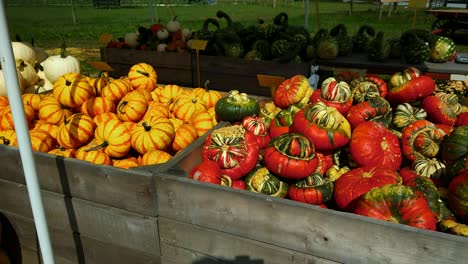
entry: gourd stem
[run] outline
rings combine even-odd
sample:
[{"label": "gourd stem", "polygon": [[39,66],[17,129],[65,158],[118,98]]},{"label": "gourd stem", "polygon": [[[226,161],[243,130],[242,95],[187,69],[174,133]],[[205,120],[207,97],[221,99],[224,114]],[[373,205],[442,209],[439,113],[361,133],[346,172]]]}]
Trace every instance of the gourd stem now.
[{"label": "gourd stem", "polygon": [[148,132],[150,131],[152,127],[147,124],[146,122],[142,122],[142,125],[147,133]]},{"label": "gourd stem", "polygon": [[61,58],[65,58],[67,57],[66,52],[66,44],[64,41],[61,46]]},{"label": "gourd stem", "polygon": [[104,148],[108,146],[110,144],[106,141],[104,141],[104,142],[100,144],[85,150],[84,151],[86,152],[98,150],[102,148]]},{"label": "gourd stem", "polygon": [[10,145],[10,140],[4,136],[1,136],[0,138],[3,142],[4,145]]},{"label": "gourd stem", "polygon": [[125,114],[125,111],[123,109],[128,103],[127,101],[123,101],[123,102],[119,104],[118,109],[118,110],[121,114]]},{"label": "gourd stem", "polygon": [[149,77],[149,73],[144,71],[139,70],[135,71],[147,77]]},{"label": "gourd stem", "polygon": [[207,92],[209,90],[208,86],[210,82],[210,80],[206,80],[204,84],[204,87]]}]

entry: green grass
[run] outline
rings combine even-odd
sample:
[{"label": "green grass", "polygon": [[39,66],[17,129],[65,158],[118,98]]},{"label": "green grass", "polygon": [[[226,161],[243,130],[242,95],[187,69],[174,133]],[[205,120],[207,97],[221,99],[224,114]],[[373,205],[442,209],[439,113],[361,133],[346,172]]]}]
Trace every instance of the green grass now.
[{"label": "green grass", "polygon": [[[146,7],[111,9],[95,9],[91,7],[76,7],[77,25],[73,24],[71,7],[9,6],[6,10],[10,33],[12,38],[17,34],[27,41],[34,37],[36,45],[47,48],[59,47],[62,41],[66,39],[68,46],[83,47],[95,47],[100,44],[96,41],[102,33],[111,33],[115,38],[124,36],[128,32],[134,32],[139,25],[144,26],[150,26],[150,10]],[[384,7],[384,14],[381,20],[378,19],[378,12],[375,4],[369,3],[363,3],[355,4],[353,15],[349,15],[349,4],[340,2],[319,2],[320,16],[316,15],[315,3],[311,2],[309,9],[309,29],[313,34],[319,27],[330,28],[340,23],[347,24],[349,34],[354,34],[362,24],[371,24],[377,31],[382,30],[389,37],[399,36],[401,32],[412,27],[414,12],[400,5],[396,12],[389,17],[386,16],[387,6]],[[289,7],[271,7],[247,5],[200,5],[202,6],[178,7],[159,7],[155,9],[159,18],[165,24],[174,14],[185,28],[199,29],[204,19],[210,17],[214,17],[217,10],[222,9],[232,16],[233,20],[242,22],[247,25],[255,23],[260,17],[270,22],[272,17],[282,11],[288,12],[290,24],[304,24],[304,7],[300,5]],[[419,10],[416,22],[416,27],[430,29],[434,17]]]}]

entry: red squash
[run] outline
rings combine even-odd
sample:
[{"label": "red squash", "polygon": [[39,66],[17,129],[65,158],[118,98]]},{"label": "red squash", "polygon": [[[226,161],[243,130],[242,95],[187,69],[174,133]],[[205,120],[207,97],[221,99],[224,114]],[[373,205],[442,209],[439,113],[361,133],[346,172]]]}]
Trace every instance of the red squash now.
[{"label": "red squash", "polygon": [[319,102],[312,105],[309,105],[301,109],[294,117],[292,126],[294,131],[304,134],[315,146],[318,151],[325,153],[341,147],[345,145],[349,142],[351,135],[351,128],[348,121],[336,108],[327,106],[323,102]]},{"label": "red squash", "polygon": [[468,225],[468,173],[466,172],[459,175],[454,178],[450,183],[448,189],[448,194],[449,194],[448,198],[450,208],[456,217],[464,223]]},{"label": "red squash", "polygon": [[314,92],[311,97],[311,102],[314,103],[318,102],[322,102],[328,106],[336,108],[341,114],[345,114],[349,110],[352,105],[353,101],[352,93],[348,84],[342,81],[338,82],[335,78],[331,77],[324,80],[322,84],[321,88]]},{"label": "red squash", "polygon": [[402,133],[401,141],[402,147],[402,151],[404,155],[409,161],[414,162],[418,157],[433,158],[438,154],[439,150],[439,146],[443,139],[446,134],[443,130],[439,128],[434,124],[426,120],[417,120],[405,128]]},{"label": "red squash", "polygon": [[456,127],[468,125],[468,112],[465,112],[458,115],[455,125]]},{"label": "red squash", "polygon": [[378,76],[374,74],[367,74],[364,76],[364,80],[369,81],[373,83],[377,86],[381,97],[385,98],[388,92],[387,83],[382,79]]},{"label": "red squash", "polygon": [[391,121],[391,107],[389,103],[383,98],[379,96],[375,96],[370,98],[366,101],[361,102],[351,107],[346,116],[346,117],[350,124],[353,129],[361,123],[368,121],[375,121],[383,124],[387,127]]},{"label": "red squash", "polygon": [[266,168],[272,173],[283,178],[294,179],[302,179],[312,174],[318,167],[319,163],[319,159],[316,157],[314,145],[310,142],[308,138],[299,133],[287,133],[273,139],[264,151],[263,160]]},{"label": "red squash", "polygon": [[221,173],[227,175],[233,180],[239,179],[249,173],[255,166],[259,157],[259,150],[255,135],[247,131],[239,124],[215,129],[206,139],[203,148],[202,154],[203,158],[217,162],[221,169]]},{"label": "red squash", "polygon": [[[434,92],[436,86],[434,80],[428,76],[422,75],[405,81],[403,77],[403,80],[400,85],[394,86],[391,87],[388,92],[386,98],[391,105],[396,105],[407,102],[410,103],[424,98],[430,95]],[[392,79],[394,78],[392,75]],[[398,74],[402,73],[395,73]]]},{"label": "red squash", "polygon": [[427,202],[422,194],[416,193],[408,186],[393,184],[389,184],[373,189],[364,195],[356,204],[354,211],[354,213],[365,216],[390,222],[403,224],[419,228],[431,230],[436,230],[437,219],[429,207]]},{"label": "red squash", "polygon": [[255,135],[259,149],[262,149],[267,146],[271,139],[271,138],[268,132],[268,127],[261,117],[259,116],[248,116],[243,119],[241,123],[244,128],[248,131]]},{"label": "red squash", "polygon": [[276,106],[284,109],[294,104],[300,103],[303,100],[307,100],[303,103],[307,103],[311,94],[312,94],[313,90],[310,85],[308,80],[305,76],[301,75],[297,75],[283,81],[277,88],[273,96],[273,101]]},{"label": "red squash", "polygon": [[271,138],[275,138],[283,134],[291,132],[291,126],[293,122],[294,115],[300,110],[300,108],[294,105],[291,106],[278,112],[271,122],[269,128],[269,133]]},{"label": "red squash", "polygon": [[318,173],[315,173],[300,181],[299,181],[294,184],[289,186],[288,191],[288,195],[291,200],[293,200],[305,203],[317,205],[326,203],[332,198],[333,192],[333,184],[330,180],[323,177]]},{"label": "red squash", "polygon": [[360,124],[354,129],[349,146],[350,153],[353,160],[360,166],[366,166],[370,165],[379,166],[388,166],[396,170],[400,168],[402,161],[402,155],[398,137],[380,123],[369,121]]},{"label": "red squash", "polygon": [[336,205],[341,209],[349,211],[352,211],[354,205],[354,201],[361,196],[373,189],[388,184],[398,184],[402,181],[400,176],[397,171],[389,167],[375,166],[367,166],[353,169],[342,175],[335,181],[334,198]]},{"label": "red squash", "polygon": [[216,162],[209,160],[203,160],[203,161],[191,170],[189,175],[190,179],[194,179],[198,181],[216,184],[220,184],[221,182],[221,176],[222,176],[220,167],[219,166]]},{"label": "red squash", "polygon": [[435,123],[440,123],[448,125],[453,126],[457,120],[457,115],[453,110],[441,97],[434,95],[425,97],[422,101],[421,106],[426,112],[428,116],[428,119]]}]

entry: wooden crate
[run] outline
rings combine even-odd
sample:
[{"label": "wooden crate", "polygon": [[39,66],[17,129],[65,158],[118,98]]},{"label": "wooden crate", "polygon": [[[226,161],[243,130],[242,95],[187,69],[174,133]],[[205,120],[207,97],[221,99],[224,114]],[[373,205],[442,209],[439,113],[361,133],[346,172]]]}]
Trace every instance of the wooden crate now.
[{"label": "wooden crate", "polygon": [[[178,248],[200,253],[216,258],[224,255],[223,248],[224,242],[216,242],[207,247],[201,246],[201,238],[192,238],[190,232],[204,232],[209,237],[214,233],[223,236],[219,240],[227,240],[232,247],[233,252],[244,252],[244,243],[238,243],[233,241],[254,241],[266,251],[257,250],[249,253],[251,258],[270,254],[278,254],[277,247],[282,249],[289,254],[301,254],[302,258],[310,258],[315,260],[292,263],[399,263],[465,263],[468,256],[468,238],[439,232],[430,231],[374,219],[350,213],[342,212],[288,200],[222,186],[204,183],[188,179],[188,172],[201,161],[201,146],[181,159],[175,164],[165,164],[172,167],[165,172],[160,172],[155,179],[159,213],[162,254],[163,260],[166,250],[165,243],[177,248],[170,253],[186,259],[189,252],[179,252]],[[178,228],[171,228],[177,224],[182,226]],[[176,237],[171,240],[166,237]]]}]

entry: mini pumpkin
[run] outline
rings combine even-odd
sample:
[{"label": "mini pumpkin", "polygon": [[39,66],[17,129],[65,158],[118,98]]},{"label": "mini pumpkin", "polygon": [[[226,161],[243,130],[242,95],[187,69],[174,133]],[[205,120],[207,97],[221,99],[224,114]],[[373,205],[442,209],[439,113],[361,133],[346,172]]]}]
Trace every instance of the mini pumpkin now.
[{"label": "mini pumpkin", "polygon": [[93,88],[89,83],[86,77],[76,73],[66,73],[58,78],[54,83],[53,93],[56,99],[63,105],[71,108],[75,108],[80,107],[88,99],[95,96],[95,93]]},{"label": "mini pumpkin", "polygon": [[117,115],[121,121],[128,121],[137,122],[141,120],[145,114],[147,110],[148,106],[148,102],[146,98],[143,94],[138,91],[132,91],[127,94],[122,98],[118,104],[116,109]]},{"label": "mini pumpkin", "polygon": [[131,131],[132,135],[131,140],[133,148],[141,154],[143,154],[149,151],[154,149],[163,150],[167,149],[171,144],[175,136],[175,132],[172,123],[169,119],[161,117],[151,117],[150,119],[146,119],[139,122]]},{"label": "mini pumpkin", "polygon": [[63,123],[59,127],[57,133],[57,142],[62,146],[66,148],[77,148],[87,143],[92,139],[96,125],[90,116],[80,113],[76,113],[65,119]]},{"label": "mini pumpkin", "polygon": [[141,62],[136,64],[131,67],[128,73],[128,78],[131,84],[134,89],[144,89],[151,92],[157,87],[157,80],[158,76],[154,68],[150,64]]}]

